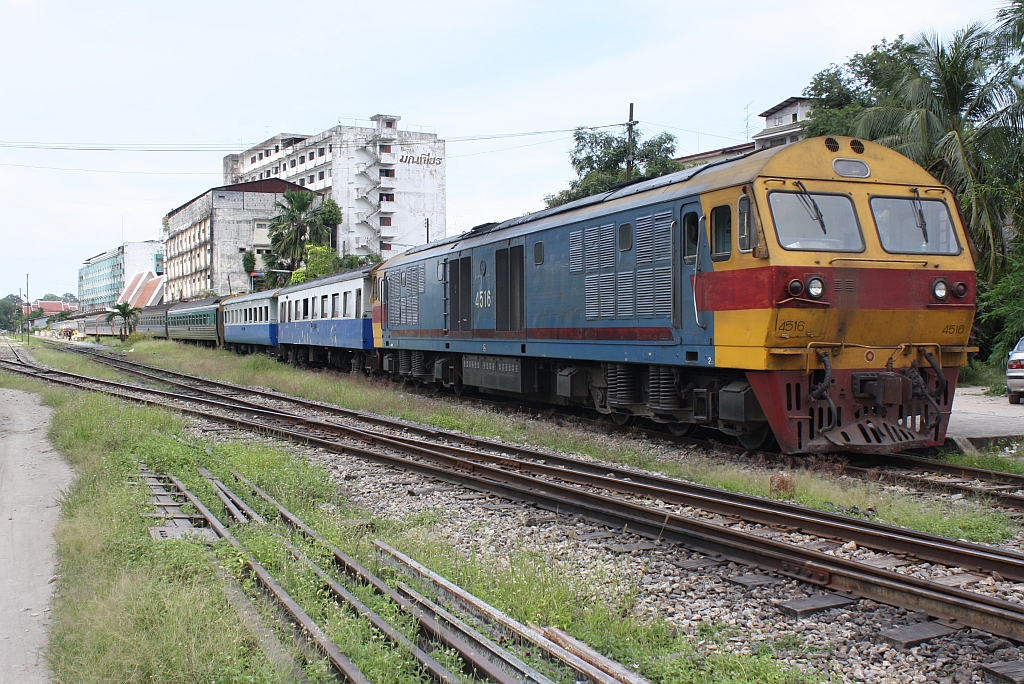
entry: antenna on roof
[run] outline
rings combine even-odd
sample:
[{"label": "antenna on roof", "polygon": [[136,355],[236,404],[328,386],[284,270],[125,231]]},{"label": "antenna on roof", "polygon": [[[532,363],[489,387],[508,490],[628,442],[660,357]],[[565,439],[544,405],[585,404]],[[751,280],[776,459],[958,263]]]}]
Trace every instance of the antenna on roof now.
[{"label": "antenna on roof", "polygon": [[751,129],[750,122],[750,108],[754,101],[750,101],[744,108],[745,112],[745,137],[746,141],[750,141],[750,133]]}]

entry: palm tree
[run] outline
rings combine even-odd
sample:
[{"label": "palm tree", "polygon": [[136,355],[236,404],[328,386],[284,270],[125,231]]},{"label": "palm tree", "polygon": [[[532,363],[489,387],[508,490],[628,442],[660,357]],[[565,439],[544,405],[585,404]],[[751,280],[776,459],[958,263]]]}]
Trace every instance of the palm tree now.
[{"label": "palm tree", "polygon": [[107,323],[112,323],[117,319],[121,319],[120,338],[122,343],[127,336],[133,332],[138,322],[142,309],[133,306],[128,302],[114,305],[114,310],[109,313],[105,319]]},{"label": "palm tree", "polygon": [[283,196],[283,201],[275,202],[275,207],[281,212],[270,221],[269,228],[271,247],[284,269],[294,271],[305,262],[307,245],[324,245],[330,243],[332,228],[341,222],[341,211],[331,198],[317,205],[315,203],[316,195],[308,191],[286,191]]},{"label": "palm tree", "polygon": [[889,101],[864,111],[857,120],[857,135],[869,138],[900,152],[925,168],[958,195],[970,230],[982,253],[984,264],[979,264],[988,280],[994,280],[1006,247],[1003,226],[1012,218],[993,165],[991,147],[1006,137],[1006,126],[1016,106],[1010,67],[996,59],[997,39],[980,24],[972,24],[954,34],[947,44],[935,36],[922,35],[918,41],[915,70],[905,74]]}]

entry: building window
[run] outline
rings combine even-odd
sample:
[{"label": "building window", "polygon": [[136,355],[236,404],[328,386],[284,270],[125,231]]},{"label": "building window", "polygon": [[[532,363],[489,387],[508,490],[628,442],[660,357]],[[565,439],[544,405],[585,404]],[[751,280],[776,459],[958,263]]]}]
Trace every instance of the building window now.
[{"label": "building window", "polygon": [[256,156],[252,156],[250,164],[254,164],[256,163]]},{"label": "building window", "polygon": [[391,217],[381,216],[383,217],[379,217],[379,225],[383,227],[388,227],[392,225],[391,221]]},{"label": "building window", "polygon": [[384,177],[395,178],[395,169],[387,169],[383,168],[379,170],[379,176]]},{"label": "building window", "polygon": [[279,151],[279,145],[275,145],[274,148],[274,153],[280,152]]},{"label": "building window", "polygon": [[792,122],[795,123],[798,121],[798,113],[794,113],[793,115],[792,113]]},{"label": "building window", "polygon": [[318,180],[324,180],[325,175],[324,171],[320,171],[318,174]]},{"label": "building window", "polygon": [[260,172],[258,176],[258,177],[261,181],[263,178],[263,172]]},{"label": "building window", "polygon": [[280,170],[280,166],[275,166],[274,169],[274,175],[276,175],[278,174]]},{"label": "building window", "polygon": [[295,168],[296,164],[296,160],[295,159],[291,159],[290,162],[290,166],[291,168]]},{"label": "building window", "polygon": [[392,151],[392,146],[389,144],[383,144],[379,145],[379,152],[382,153],[391,153]]},{"label": "building window", "polygon": [[393,128],[394,128],[394,122],[392,121],[386,121],[385,123],[385,127],[390,129]]},{"label": "building window", "polygon": [[780,146],[786,144],[786,137],[781,137],[777,138],[769,140],[769,147],[773,147]]},{"label": "building window", "polygon": [[263,154],[262,152],[259,152],[258,155],[257,154],[259,160],[262,160],[264,155]]},{"label": "building window", "polygon": [[299,160],[298,160],[300,165],[301,164],[305,163],[305,155],[300,155]]},{"label": "building window", "polygon": [[303,178],[299,178],[298,180],[298,184],[303,187],[305,186],[305,179]]},{"label": "building window", "polygon": [[307,179],[310,184],[314,183],[315,177],[315,175],[314,174],[310,174]]},{"label": "building window", "polygon": [[266,157],[269,157],[271,153],[271,151],[270,149],[266,149],[264,154],[265,154]]},{"label": "building window", "polygon": [[794,143],[799,141],[799,137],[797,136],[791,136],[789,141],[791,142],[789,143]]},{"label": "building window", "polygon": [[393,193],[379,193],[379,202],[395,202],[394,197],[395,197]]},{"label": "building window", "polygon": [[318,156],[322,157],[326,155],[326,150],[324,147],[320,147],[318,151]]},{"label": "building window", "polygon": [[332,152],[333,148],[333,146],[334,145],[330,144],[328,146],[328,152]]}]

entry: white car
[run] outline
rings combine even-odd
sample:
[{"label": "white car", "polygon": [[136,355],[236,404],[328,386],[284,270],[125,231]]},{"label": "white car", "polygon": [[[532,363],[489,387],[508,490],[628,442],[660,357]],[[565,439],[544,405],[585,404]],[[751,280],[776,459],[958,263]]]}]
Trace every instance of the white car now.
[{"label": "white car", "polygon": [[1009,403],[1014,404],[1019,404],[1024,393],[1024,338],[1022,338],[1010,353],[1007,364],[1006,381],[1008,391]]}]

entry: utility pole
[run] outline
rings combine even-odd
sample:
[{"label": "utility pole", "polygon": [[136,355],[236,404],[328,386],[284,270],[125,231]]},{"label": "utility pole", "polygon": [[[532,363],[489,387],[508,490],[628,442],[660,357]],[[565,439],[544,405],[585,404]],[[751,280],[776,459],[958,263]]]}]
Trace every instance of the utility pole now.
[{"label": "utility pole", "polygon": [[636,123],[633,118],[633,103],[629,104],[629,120],[626,125],[627,127],[627,144],[626,167],[626,182],[631,181],[634,162],[634,127]]},{"label": "utility pole", "polygon": [[430,226],[429,221],[429,217],[425,218],[426,241],[429,245],[430,240],[429,227]]},{"label": "utility pole", "polygon": [[18,300],[18,304],[19,324],[18,331],[19,335],[23,335],[24,331],[24,306],[22,296],[22,292],[19,287]]},{"label": "utility pole", "polygon": [[[30,315],[31,313],[31,302],[29,292],[29,274],[26,274],[26,280],[25,297],[28,304]],[[30,345],[30,334],[31,320],[30,317],[27,321],[26,330],[26,346]]]}]

